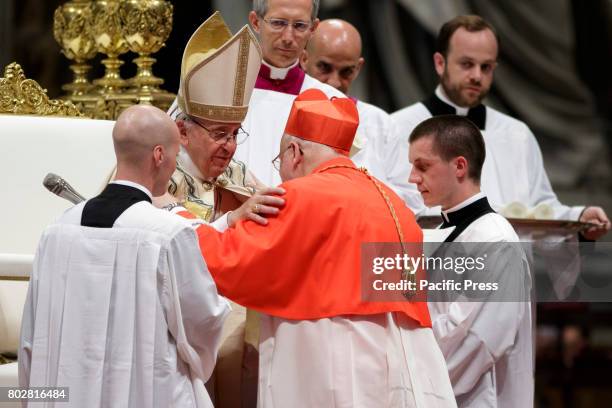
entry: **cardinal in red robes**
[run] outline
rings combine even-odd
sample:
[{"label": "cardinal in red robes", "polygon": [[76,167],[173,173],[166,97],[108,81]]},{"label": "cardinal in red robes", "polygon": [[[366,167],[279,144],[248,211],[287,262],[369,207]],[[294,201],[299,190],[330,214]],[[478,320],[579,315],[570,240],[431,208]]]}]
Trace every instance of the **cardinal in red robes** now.
[{"label": "cardinal in red robes", "polygon": [[433,337],[427,304],[401,292],[373,299],[367,288],[374,277],[367,253],[372,243],[384,243],[395,252],[406,253],[422,242],[422,233],[412,213],[392,190],[352,163],[348,156],[359,121],[356,105],[348,98],[329,98],[320,90],[310,89],[301,93],[293,103],[275,164],[283,181],[285,206],[277,215],[269,218],[266,226],[245,220],[221,233],[206,224],[196,228],[201,251],[220,293],[238,303],[261,312],[260,353],[258,407],[452,407],[455,402],[443,357]]}]

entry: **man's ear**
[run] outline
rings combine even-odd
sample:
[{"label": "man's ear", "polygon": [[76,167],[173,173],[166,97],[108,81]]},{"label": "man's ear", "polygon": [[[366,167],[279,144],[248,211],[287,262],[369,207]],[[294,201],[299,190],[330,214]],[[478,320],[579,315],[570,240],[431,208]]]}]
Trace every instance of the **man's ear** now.
[{"label": "man's ear", "polygon": [[458,157],[454,159],[456,170],[456,177],[460,179],[467,177],[468,173],[468,163],[465,157],[461,156]]},{"label": "man's ear", "polygon": [[153,149],[153,155],[154,163],[156,168],[160,167],[161,165],[165,160],[165,153],[164,149],[162,145],[155,145]]},{"label": "man's ear", "polygon": [[299,166],[303,164],[304,160],[304,156],[301,152],[300,146],[296,143],[295,142],[291,142],[293,155],[291,159],[291,165],[294,170],[296,170]]},{"label": "man's ear", "polygon": [[302,70],[306,71],[308,60],[308,52],[305,48],[301,53],[300,58],[300,65],[302,69]]},{"label": "man's ear", "polygon": [[437,52],[433,54],[433,60],[435,69],[437,73],[440,78],[443,74],[445,69],[446,62],[444,57],[441,53]]},{"label": "man's ear", "polygon": [[310,30],[312,34],[313,33],[314,33],[318,27],[320,20],[321,19],[317,18],[313,21],[312,26]]},{"label": "man's ear", "polygon": [[362,57],[360,57],[356,65],[355,71],[353,79],[354,80],[358,77],[359,73],[365,62],[364,58]]},{"label": "man's ear", "polygon": [[251,26],[254,31],[259,34],[260,32],[259,19],[256,12],[255,11],[251,11],[248,16],[248,19]]},{"label": "man's ear", "polygon": [[179,119],[176,122],[177,127],[179,131],[179,141],[181,145],[186,146],[188,145],[187,129],[187,125],[186,125],[184,120]]},{"label": "man's ear", "polygon": [[319,24],[320,21],[317,17],[312,23],[312,25],[309,30],[304,33],[304,35],[306,38],[306,44],[309,42],[317,28]]},{"label": "man's ear", "polygon": [[498,61],[496,60],[492,65],[492,72],[494,73],[498,65]]}]

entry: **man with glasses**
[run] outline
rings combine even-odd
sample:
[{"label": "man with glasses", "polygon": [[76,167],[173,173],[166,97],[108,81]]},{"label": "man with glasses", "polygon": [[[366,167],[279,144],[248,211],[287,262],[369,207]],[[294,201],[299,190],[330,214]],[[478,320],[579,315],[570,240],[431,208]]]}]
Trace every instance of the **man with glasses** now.
[{"label": "man with glasses", "polygon": [[[245,164],[232,159],[237,147],[250,137],[239,125],[245,116],[261,60],[261,52],[256,39],[247,25],[233,36],[220,15],[216,12],[196,30],[186,45],[181,66],[181,83],[176,102],[169,113],[174,118],[180,132],[181,147],[177,159],[177,169],[172,176],[168,190],[181,204],[198,217],[221,228],[232,226],[236,220],[246,218],[265,224],[264,214],[271,209],[260,201],[255,204],[245,200],[254,195],[255,200],[261,196],[255,191],[268,192],[246,168]],[[245,338],[249,329],[245,327],[246,308],[232,303],[232,311],[224,327],[224,336],[213,378],[207,385],[212,396],[216,407],[243,407],[243,398],[248,399],[247,393],[243,391],[244,373],[242,369]]]},{"label": "man with glasses", "polygon": [[[240,123],[245,117],[261,58],[261,51],[251,31],[245,26],[233,37],[219,13],[215,13],[196,30],[186,45],[181,68],[181,84],[175,105],[169,113],[175,120],[181,134],[181,147],[177,162],[177,169],[170,181],[169,192],[200,218],[208,222],[216,221],[229,211],[238,207],[259,189],[265,188],[246,168],[244,164],[233,159],[237,146],[250,136],[241,128]],[[241,59],[245,61],[235,72],[235,76],[227,75],[225,68],[229,66],[235,67]],[[233,221],[231,213],[228,220],[231,226]]]},{"label": "man with glasses", "polygon": [[356,105],[347,98],[328,99],[322,91],[309,88],[295,99],[274,160],[283,181],[287,206],[264,227],[249,221],[242,222],[222,233],[207,225],[201,225],[196,230],[203,255],[220,292],[231,299],[261,312],[261,322],[258,407],[308,408],[313,407],[456,407],[455,401],[442,354],[435,342],[426,303],[408,301],[400,294],[372,302],[362,297],[361,251],[363,242],[385,242],[394,247],[400,242],[422,243],[422,232],[416,223],[414,215],[393,191],[356,166],[348,157],[359,121]]},{"label": "man with glasses", "polygon": [[[180,112],[175,120],[181,134],[181,148],[178,158],[177,169],[170,181],[169,192],[201,218],[210,222],[216,220],[225,213],[238,207],[257,190],[265,187],[247,170],[244,164],[232,159],[237,146],[246,140],[248,134],[241,128],[239,123],[225,123],[202,119]],[[232,223],[231,213],[227,222]]]},{"label": "man with glasses", "polygon": [[[321,82],[305,73],[299,65],[299,59],[307,43],[317,28],[319,21],[317,17],[319,6],[319,0],[253,0],[253,8],[248,17],[252,28],[259,36],[263,59],[249,107],[249,111],[242,126],[252,135],[247,141],[239,146],[236,152],[236,158],[246,163],[251,171],[263,182],[268,185],[277,185],[281,181],[277,171],[271,166],[271,160],[276,155],[279,142],[293,101],[300,92],[312,88],[320,89],[329,97],[345,97],[342,93],[334,88]],[[360,134],[364,132],[359,129],[351,154],[355,154],[359,149]],[[366,167],[371,167],[369,163],[359,162]]]}]

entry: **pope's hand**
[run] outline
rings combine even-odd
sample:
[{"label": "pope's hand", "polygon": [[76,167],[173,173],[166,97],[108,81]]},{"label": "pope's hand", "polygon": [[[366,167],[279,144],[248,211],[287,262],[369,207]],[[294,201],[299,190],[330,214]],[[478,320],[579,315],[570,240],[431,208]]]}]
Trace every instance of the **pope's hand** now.
[{"label": "pope's hand", "polygon": [[153,197],[152,202],[153,205],[158,208],[161,208],[170,204],[177,202],[177,199],[169,193],[167,191],[165,194],[161,196]]},{"label": "pope's hand", "polygon": [[285,194],[285,190],[281,188],[276,187],[274,188],[265,188],[259,191],[245,202],[237,209],[228,214],[228,224],[231,228],[239,221],[248,219],[265,226],[268,222],[267,217],[279,214],[280,208],[284,206],[285,200],[278,196]]},{"label": "pope's hand", "polygon": [[582,235],[589,240],[596,240],[607,233],[611,229],[611,224],[604,210],[600,207],[587,207],[582,213],[579,221],[582,222],[595,224],[595,226],[582,232]]}]

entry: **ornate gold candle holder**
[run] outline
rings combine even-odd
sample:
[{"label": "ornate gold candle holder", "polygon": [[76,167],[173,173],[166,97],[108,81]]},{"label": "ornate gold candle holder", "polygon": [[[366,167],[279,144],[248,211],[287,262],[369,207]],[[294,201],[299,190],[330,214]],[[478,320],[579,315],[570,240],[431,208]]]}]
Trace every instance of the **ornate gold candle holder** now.
[{"label": "ornate gold candle holder", "polygon": [[129,81],[132,87],[131,91],[144,95],[165,93],[158,88],[164,81],[154,76],[152,71],[152,67],[156,59],[149,56],[161,48],[171,32],[173,7],[171,3],[163,0],[125,0],[120,3],[119,10],[123,35],[128,45],[129,49],[140,55],[133,60],[137,67],[137,75]]},{"label": "ornate gold candle holder", "polygon": [[90,0],[72,0],[57,8],[54,15],[54,36],[56,40],[61,46],[63,54],[68,58],[75,61],[70,67],[74,74],[74,78],[72,83],[61,86],[63,90],[67,91],[72,95],[81,95],[89,91],[92,86],[87,79],[87,73],[92,67],[84,62],[96,56],[96,50],[91,29],[92,18],[90,4]]},{"label": "ornate gold candle holder", "polygon": [[121,78],[119,69],[123,63],[118,56],[128,51],[128,46],[121,32],[121,23],[119,17],[119,6],[120,2],[117,0],[98,0],[93,3],[92,8],[94,19],[92,27],[92,31],[96,47],[99,52],[106,54],[108,58],[101,60],[105,67],[105,74],[101,79],[94,80],[94,84],[100,87],[100,93],[107,94],[121,92],[121,88],[125,87],[127,84],[125,80]]}]

